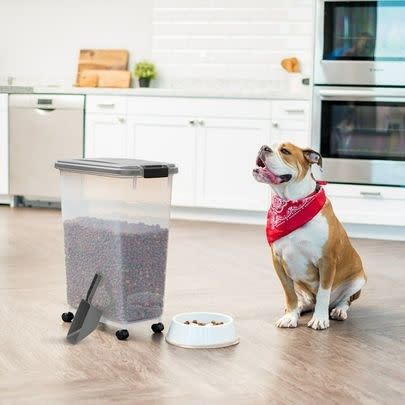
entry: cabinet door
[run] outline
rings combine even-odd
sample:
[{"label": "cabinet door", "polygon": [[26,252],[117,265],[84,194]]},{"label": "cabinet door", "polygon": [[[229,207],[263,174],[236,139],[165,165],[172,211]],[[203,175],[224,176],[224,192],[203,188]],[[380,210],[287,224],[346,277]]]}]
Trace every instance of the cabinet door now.
[{"label": "cabinet door", "polygon": [[127,129],[126,119],[122,116],[111,114],[86,113],[85,143],[85,157],[96,158],[126,158],[126,153]]},{"label": "cabinet door", "polygon": [[196,129],[186,118],[178,117],[140,117],[129,117],[129,143],[128,148],[130,157],[133,158],[173,163],[178,166],[179,172],[173,178],[172,203],[179,206],[193,206],[195,203],[195,198],[196,144]]},{"label": "cabinet door", "polygon": [[198,176],[198,186],[197,205],[208,207],[251,210],[266,210],[268,204],[269,186],[256,182],[252,175],[258,151],[262,145],[270,142],[269,122],[267,120],[205,119],[201,124],[200,128],[198,153],[202,156],[198,166],[201,170]]},{"label": "cabinet door", "polygon": [[306,147],[310,146],[311,141],[310,136],[311,104],[309,101],[299,100],[277,100],[272,102],[272,139],[274,142],[289,141],[297,145],[297,146]]},{"label": "cabinet door", "polygon": [[310,140],[310,131],[308,125],[302,122],[298,121],[289,121],[273,120],[272,122],[271,137],[273,142],[278,142],[285,141],[290,142],[298,146],[303,147],[309,147],[311,143]]}]

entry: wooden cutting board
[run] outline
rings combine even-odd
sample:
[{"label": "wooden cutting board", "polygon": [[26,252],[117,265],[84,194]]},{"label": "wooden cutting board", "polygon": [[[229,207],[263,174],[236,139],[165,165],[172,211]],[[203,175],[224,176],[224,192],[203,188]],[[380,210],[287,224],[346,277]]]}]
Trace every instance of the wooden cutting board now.
[{"label": "wooden cutting board", "polygon": [[87,87],[122,88],[129,88],[131,80],[131,76],[130,71],[122,70],[92,70],[88,69],[78,73],[78,76],[76,85],[79,87]]},{"label": "wooden cutting board", "polygon": [[126,88],[130,86],[131,77],[129,71],[127,71],[128,61],[128,51],[124,50],[84,49],[80,51],[77,76],[76,81],[76,86],[81,87],[107,87]]},{"label": "wooden cutting board", "polygon": [[114,50],[92,49],[84,49],[80,51],[78,67],[78,72],[81,72],[85,70],[127,70],[128,60],[128,51],[124,50]]}]

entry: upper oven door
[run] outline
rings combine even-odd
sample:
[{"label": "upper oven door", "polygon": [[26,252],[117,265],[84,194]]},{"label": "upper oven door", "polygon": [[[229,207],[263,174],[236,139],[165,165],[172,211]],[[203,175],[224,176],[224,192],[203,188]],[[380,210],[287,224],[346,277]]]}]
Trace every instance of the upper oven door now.
[{"label": "upper oven door", "polygon": [[314,80],[316,84],[401,86],[405,84],[405,75],[403,74],[405,67],[405,0],[389,0],[375,1],[357,0],[353,1],[317,0],[315,67],[315,76]]},{"label": "upper oven door", "polygon": [[320,86],[315,88],[313,123],[313,129],[314,133],[313,144],[320,152],[323,158],[326,180],[331,181],[348,183],[390,185],[405,186],[405,89],[391,88],[364,88],[356,87],[348,88],[325,86]]}]

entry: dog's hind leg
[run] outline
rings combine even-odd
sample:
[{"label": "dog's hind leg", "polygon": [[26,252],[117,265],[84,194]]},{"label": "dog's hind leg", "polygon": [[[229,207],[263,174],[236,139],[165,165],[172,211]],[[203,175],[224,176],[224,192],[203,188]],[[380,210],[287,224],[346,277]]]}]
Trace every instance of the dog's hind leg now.
[{"label": "dog's hind leg", "polygon": [[345,299],[337,303],[335,307],[331,310],[330,315],[331,319],[338,320],[342,321],[347,319],[347,312],[350,306],[350,299],[346,298]]},{"label": "dog's hind leg", "polygon": [[298,306],[300,313],[301,314],[315,310],[314,309],[315,303],[314,296],[306,292],[301,289],[295,284],[295,289],[298,299]]},{"label": "dog's hind leg", "polygon": [[[338,287],[333,291],[332,296],[333,296],[330,315],[331,319],[343,321],[343,320],[347,319],[347,313],[352,302],[360,297],[361,289],[365,283],[365,278],[356,278],[345,285]],[[344,290],[341,288],[344,287]]]}]

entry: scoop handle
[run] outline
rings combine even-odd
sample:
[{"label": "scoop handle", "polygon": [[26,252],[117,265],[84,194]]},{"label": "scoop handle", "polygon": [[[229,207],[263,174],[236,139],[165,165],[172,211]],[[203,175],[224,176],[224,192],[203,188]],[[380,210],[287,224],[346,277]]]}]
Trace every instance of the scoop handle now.
[{"label": "scoop handle", "polygon": [[86,300],[89,303],[91,303],[91,301],[95,293],[102,276],[96,273],[93,278],[92,282],[87,293]]}]

